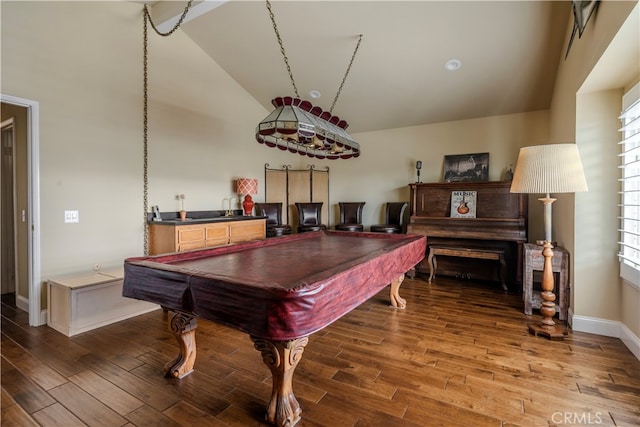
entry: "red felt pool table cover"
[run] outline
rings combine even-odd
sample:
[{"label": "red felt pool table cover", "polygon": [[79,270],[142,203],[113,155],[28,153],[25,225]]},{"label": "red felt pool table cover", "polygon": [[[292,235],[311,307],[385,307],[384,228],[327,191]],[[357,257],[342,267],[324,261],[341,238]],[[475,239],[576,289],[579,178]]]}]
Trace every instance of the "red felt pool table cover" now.
[{"label": "red felt pool table cover", "polygon": [[257,337],[280,341],[294,339],[309,335],[325,327],[364,302],[421,261],[425,255],[426,237],[415,235],[322,231],[292,235],[215,248],[163,255],[125,259],[123,296],[151,302],[205,319],[228,325]]}]

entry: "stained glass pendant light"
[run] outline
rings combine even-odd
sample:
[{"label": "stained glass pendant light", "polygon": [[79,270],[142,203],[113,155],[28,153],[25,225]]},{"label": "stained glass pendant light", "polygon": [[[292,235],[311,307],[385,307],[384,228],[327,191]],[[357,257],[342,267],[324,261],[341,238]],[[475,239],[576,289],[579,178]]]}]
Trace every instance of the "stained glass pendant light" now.
[{"label": "stained glass pendant light", "polygon": [[256,138],[259,143],[307,156],[322,159],[346,159],[359,156],[360,152],[359,144],[346,132],[347,122],[313,105],[308,101],[286,96],[288,97],[278,97],[272,100],[275,110],[260,122],[256,130]]},{"label": "stained glass pendant light", "polygon": [[269,0],[265,0],[273,26],[296,96],[277,97],[272,100],[272,104],[275,108],[267,117],[260,122],[256,128],[256,139],[259,143],[291,152],[321,159],[345,159],[358,157],[360,153],[360,146],[346,131],[348,123],[331,113],[341,91],[361,42],[361,34],[337,94],[329,111],[325,111],[307,101],[300,98],[275,20]]}]

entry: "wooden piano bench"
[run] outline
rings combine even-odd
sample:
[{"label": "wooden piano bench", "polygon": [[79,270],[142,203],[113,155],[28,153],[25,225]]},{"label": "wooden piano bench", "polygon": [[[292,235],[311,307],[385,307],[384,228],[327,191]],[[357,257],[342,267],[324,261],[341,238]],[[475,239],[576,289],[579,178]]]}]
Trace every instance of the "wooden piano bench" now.
[{"label": "wooden piano bench", "polygon": [[500,265],[500,279],[502,287],[505,291],[508,290],[505,282],[506,272],[506,263],[504,250],[475,248],[452,247],[446,246],[434,245],[429,247],[428,263],[430,270],[430,275],[428,281],[429,284],[435,276],[437,268],[436,255],[469,258],[492,260],[499,261]]}]

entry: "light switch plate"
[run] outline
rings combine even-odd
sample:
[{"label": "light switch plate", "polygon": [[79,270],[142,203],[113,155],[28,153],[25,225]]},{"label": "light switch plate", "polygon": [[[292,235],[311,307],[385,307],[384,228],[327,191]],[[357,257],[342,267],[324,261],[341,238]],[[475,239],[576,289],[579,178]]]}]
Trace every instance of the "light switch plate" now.
[{"label": "light switch plate", "polygon": [[78,223],[79,221],[79,211],[77,210],[65,210],[65,215],[64,220],[65,218],[65,223]]}]

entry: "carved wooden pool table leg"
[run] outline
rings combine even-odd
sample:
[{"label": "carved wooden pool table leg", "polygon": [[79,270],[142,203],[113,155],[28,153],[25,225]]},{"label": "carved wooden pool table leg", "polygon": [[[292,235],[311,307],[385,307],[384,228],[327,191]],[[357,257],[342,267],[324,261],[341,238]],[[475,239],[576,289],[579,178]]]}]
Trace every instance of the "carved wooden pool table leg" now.
[{"label": "carved wooden pool table leg", "polygon": [[399,289],[404,279],[404,273],[396,279],[392,281],[390,288],[390,303],[392,307],[396,308],[405,309],[406,307],[406,300],[399,296]]},{"label": "carved wooden pool table leg", "polygon": [[164,370],[167,376],[178,378],[182,378],[192,372],[196,357],[196,350],[195,331],[197,327],[197,320],[193,316],[178,312],[174,312],[169,323],[169,328],[176,338],[179,346],[179,354],[175,359],[165,365]]},{"label": "carved wooden pool table leg", "polygon": [[288,341],[273,341],[251,336],[255,348],[260,351],[264,362],[269,368],[272,374],[272,393],[265,417],[267,421],[279,427],[292,427],[300,420],[302,411],[298,402],[294,395],[292,387],[292,380],[295,369],[302,356],[304,349],[308,342],[308,336]]}]

